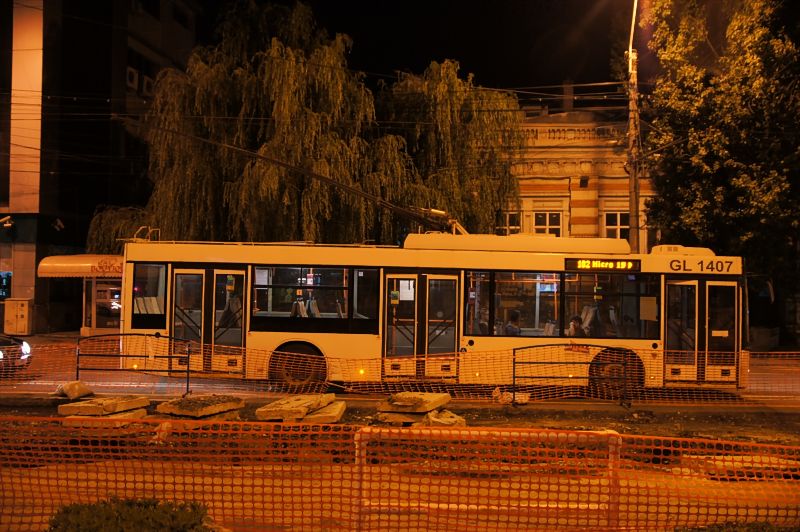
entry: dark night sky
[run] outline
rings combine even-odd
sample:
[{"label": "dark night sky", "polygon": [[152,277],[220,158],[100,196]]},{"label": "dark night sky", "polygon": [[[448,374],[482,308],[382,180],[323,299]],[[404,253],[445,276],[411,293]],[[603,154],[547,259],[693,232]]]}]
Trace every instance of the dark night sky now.
[{"label": "dark night sky", "polygon": [[376,0],[306,0],[313,10],[319,24],[332,33],[345,33],[353,37],[354,45],[348,62],[351,68],[373,74],[391,75],[397,70],[421,73],[432,60],[454,59],[459,61],[463,73],[475,73],[477,84],[490,87],[511,88],[558,84],[568,79],[578,83],[610,81],[610,50],[618,48],[627,49],[633,0],[403,0],[392,2]]},{"label": "dark night sky", "polygon": [[[354,40],[348,63],[351,69],[366,72],[372,80],[395,77],[396,71],[420,73],[434,60],[454,59],[460,63],[462,76],[473,72],[476,84],[496,88],[516,88],[560,84],[567,80],[577,83],[593,83],[613,80],[610,72],[611,50],[620,55],[627,49],[633,0],[301,0],[312,8],[318,24],[331,34],[346,33]],[[209,34],[224,3],[205,5],[202,34]],[[641,56],[646,47],[641,29],[636,29],[636,44]],[[258,0],[292,4],[295,0]],[[641,14],[643,0],[639,0]]]}]

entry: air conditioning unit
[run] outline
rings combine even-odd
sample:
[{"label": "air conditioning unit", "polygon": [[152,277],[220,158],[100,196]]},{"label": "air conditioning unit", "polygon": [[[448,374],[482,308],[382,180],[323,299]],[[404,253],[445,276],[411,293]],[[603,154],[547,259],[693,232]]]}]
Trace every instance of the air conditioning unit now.
[{"label": "air conditioning unit", "polygon": [[126,76],[126,84],[128,88],[134,90],[134,91],[138,90],[139,80],[139,71],[132,67],[127,67]]},{"label": "air conditioning unit", "polygon": [[154,80],[148,76],[143,76],[142,89],[142,94],[147,97],[153,96],[154,90]]}]

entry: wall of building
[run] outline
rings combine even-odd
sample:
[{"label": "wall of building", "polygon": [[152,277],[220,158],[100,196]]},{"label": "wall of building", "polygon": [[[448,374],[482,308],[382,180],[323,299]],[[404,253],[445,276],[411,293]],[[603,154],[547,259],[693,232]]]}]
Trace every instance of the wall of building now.
[{"label": "wall of building", "polygon": [[[554,115],[544,114],[528,117],[524,124],[525,146],[513,169],[519,183],[520,197],[519,208],[508,209],[512,213],[518,213],[519,224],[506,224],[506,232],[547,233],[576,237],[594,237],[601,236],[626,237],[630,223],[623,218],[629,211],[629,178],[626,168],[626,122],[603,119],[602,114],[583,111],[573,111]],[[653,191],[647,178],[640,180],[640,212],[644,213],[644,203]],[[640,215],[640,242],[647,243],[647,232],[644,215]]]}]

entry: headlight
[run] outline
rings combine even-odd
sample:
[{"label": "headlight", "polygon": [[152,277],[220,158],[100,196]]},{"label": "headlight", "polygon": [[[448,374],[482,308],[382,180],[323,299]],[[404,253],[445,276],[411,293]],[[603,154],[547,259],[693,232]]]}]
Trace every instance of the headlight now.
[{"label": "headlight", "polygon": [[24,355],[30,355],[31,351],[31,348],[27,341],[23,341],[22,343],[21,350]]},{"label": "headlight", "polygon": [[4,354],[0,349],[0,359],[1,361],[4,357]]}]

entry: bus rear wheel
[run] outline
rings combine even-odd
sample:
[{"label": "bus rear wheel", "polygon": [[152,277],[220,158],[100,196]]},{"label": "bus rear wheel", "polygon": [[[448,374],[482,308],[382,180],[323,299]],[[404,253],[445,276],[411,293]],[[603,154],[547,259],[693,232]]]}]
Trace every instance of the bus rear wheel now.
[{"label": "bus rear wheel", "polygon": [[327,374],[325,361],[323,355],[314,347],[306,344],[298,343],[289,343],[281,346],[271,354],[269,366],[269,376],[271,380],[275,380],[293,390],[324,385]]},{"label": "bus rear wheel", "polygon": [[634,353],[624,350],[605,350],[600,353],[592,360],[589,370],[589,389],[592,396],[603,399],[620,400],[628,400],[640,397],[644,382],[644,370],[642,362]]}]

